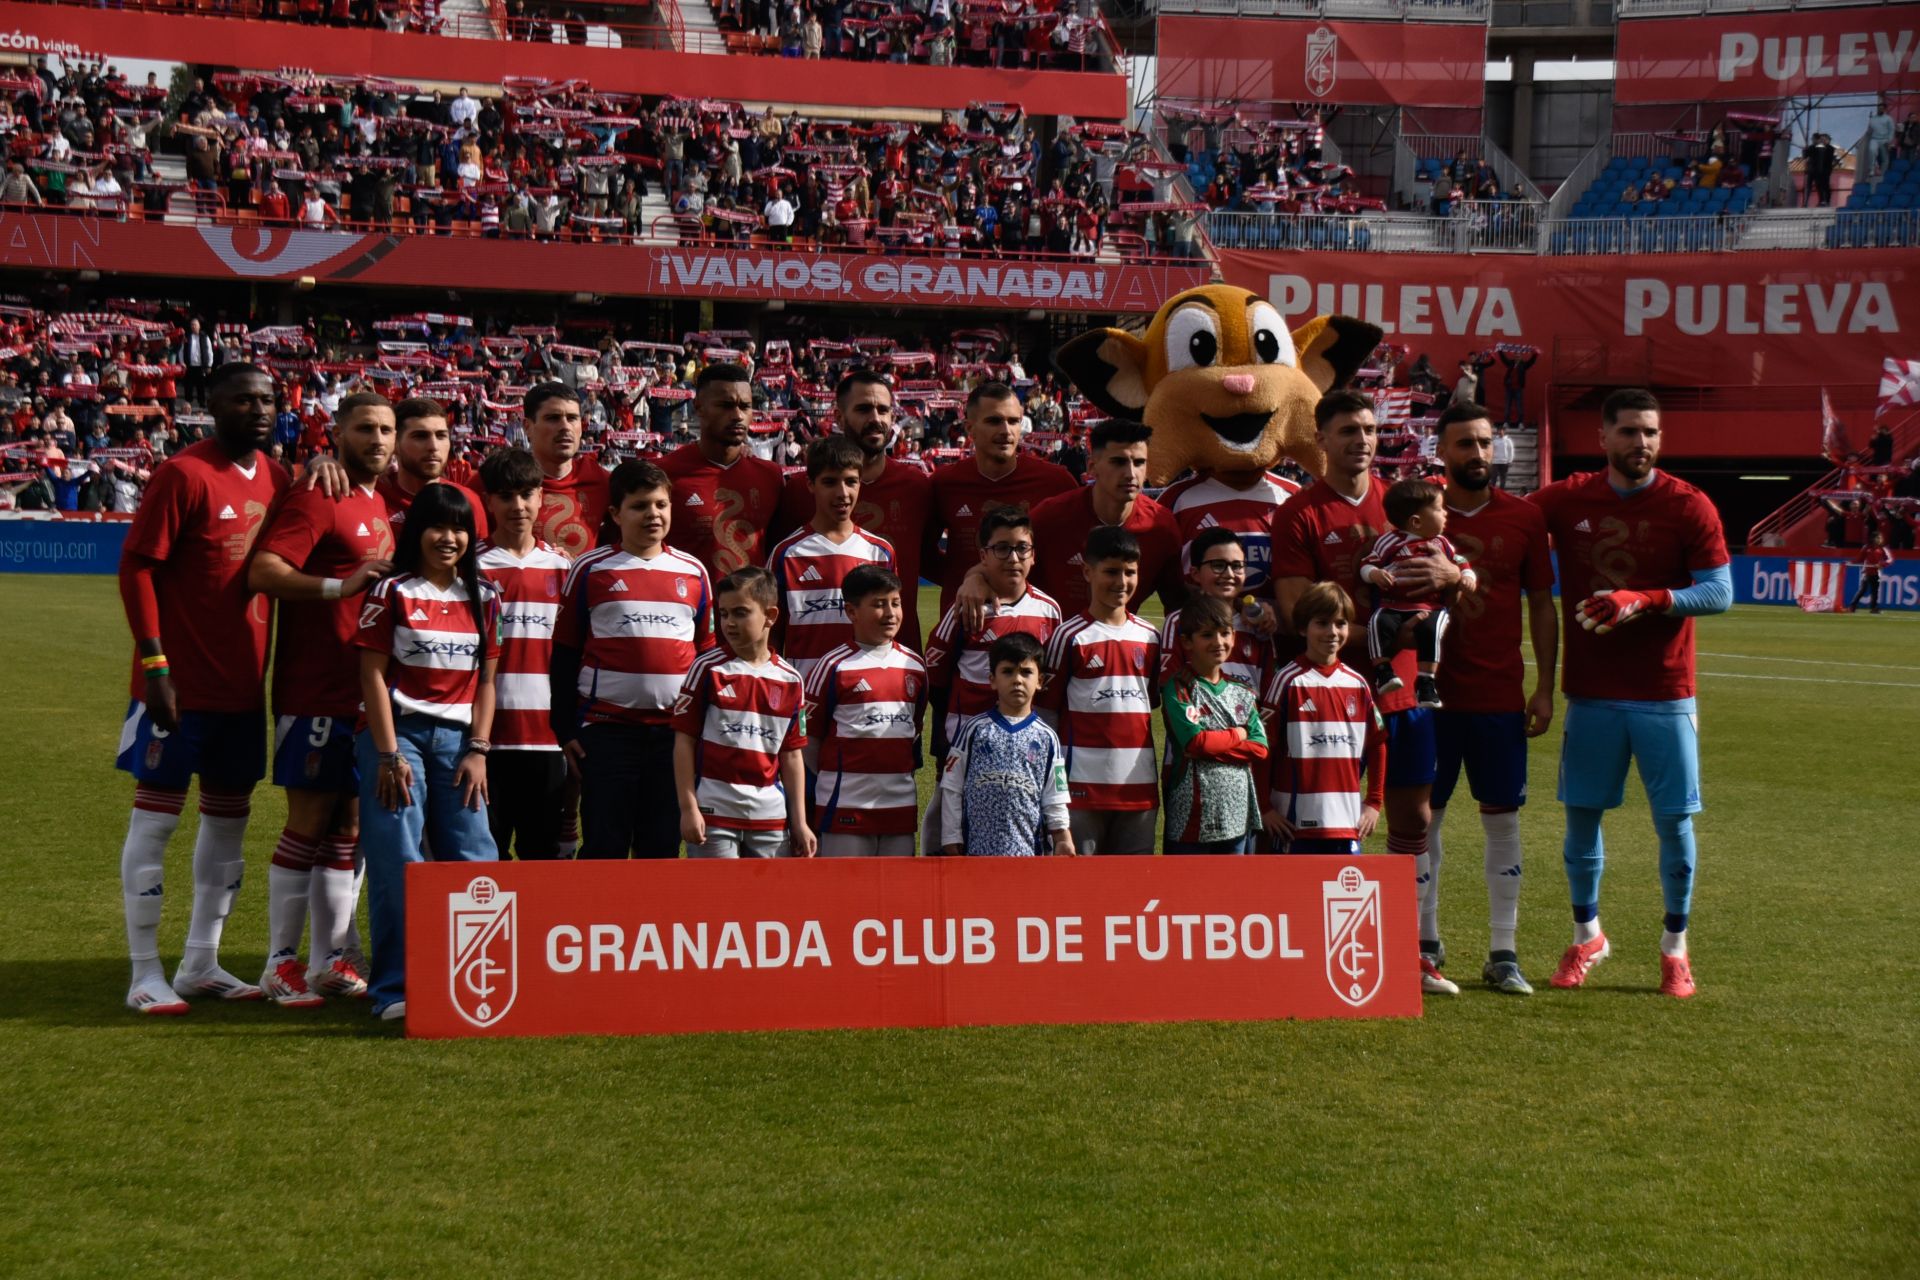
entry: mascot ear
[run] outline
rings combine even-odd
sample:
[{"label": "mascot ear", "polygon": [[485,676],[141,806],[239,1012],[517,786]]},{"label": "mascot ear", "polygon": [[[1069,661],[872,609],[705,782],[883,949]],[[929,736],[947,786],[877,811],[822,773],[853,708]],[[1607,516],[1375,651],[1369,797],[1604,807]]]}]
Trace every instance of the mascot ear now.
[{"label": "mascot ear", "polygon": [[1345,316],[1316,317],[1292,333],[1299,356],[1299,367],[1323,393],[1346,384],[1385,335],[1379,327]]},{"label": "mascot ear", "polygon": [[1147,346],[1143,341],[1119,329],[1092,330],[1067,341],[1054,355],[1055,366],[1101,411],[1109,416],[1137,420],[1144,411],[1148,396],[1146,382]]}]

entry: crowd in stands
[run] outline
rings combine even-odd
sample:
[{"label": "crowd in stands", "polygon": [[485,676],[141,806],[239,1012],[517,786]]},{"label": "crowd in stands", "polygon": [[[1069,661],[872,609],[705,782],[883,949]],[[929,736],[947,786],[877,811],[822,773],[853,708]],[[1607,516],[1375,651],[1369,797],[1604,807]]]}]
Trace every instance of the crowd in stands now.
[{"label": "crowd in stands", "polygon": [[1104,38],[1098,7],[1078,0],[713,0],[713,10],[732,51],[811,59],[840,57],[858,60],[1025,69],[1087,70],[1096,67]]},{"label": "crowd in stands", "polygon": [[1916,546],[1916,523],[1920,521],[1920,454],[1898,457],[1895,437],[1890,425],[1880,424],[1865,447],[1843,460],[1835,487],[1813,491],[1814,500],[1825,513],[1825,547],[1854,548],[1869,546],[1879,534],[1889,550],[1910,551]]}]

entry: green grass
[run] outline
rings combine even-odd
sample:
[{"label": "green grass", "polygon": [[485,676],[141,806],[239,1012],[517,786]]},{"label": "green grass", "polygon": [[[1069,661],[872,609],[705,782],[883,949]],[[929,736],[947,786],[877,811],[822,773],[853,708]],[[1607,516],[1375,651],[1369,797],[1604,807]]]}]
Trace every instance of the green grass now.
[{"label": "green grass", "polygon": [[[117,864],[130,786],[110,765],[125,700],[123,629],[111,579],[4,578],[0,590],[1,689],[12,713],[0,793],[0,1067],[12,1089],[0,1116],[0,1274],[1139,1273],[1401,1276],[1913,1275],[1920,1214],[1920,985],[1915,940],[1920,624],[1909,618],[1820,618],[1751,607],[1703,624],[1702,712],[1707,798],[1693,944],[1702,994],[1686,1005],[1653,995],[1660,913],[1652,833],[1636,786],[1610,825],[1606,918],[1617,952],[1582,993],[1552,993],[1543,981],[1568,934],[1550,737],[1535,744],[1521,956],[1542,993],[1525,1001],[1469,989],[1412,1023],[1220,1024],[738,1035],[616,1040],[406,1042],[346,1003],[313,1013],[211,1006],[158,1026],[127,1013]],[[1486,929],[1476,824],[1464,803],[1451,819],[1443,914],[1459,977],[1474,976]],[[265,857],[281,822],[279,794],[261,788],[250,833],[251,876],[228,932],[228,964],[248,975],[262,963]],[[177,958],[186,915],[173,895],[162,952]],[[180,884],[194,823],[190,815],[173,846]]]}]

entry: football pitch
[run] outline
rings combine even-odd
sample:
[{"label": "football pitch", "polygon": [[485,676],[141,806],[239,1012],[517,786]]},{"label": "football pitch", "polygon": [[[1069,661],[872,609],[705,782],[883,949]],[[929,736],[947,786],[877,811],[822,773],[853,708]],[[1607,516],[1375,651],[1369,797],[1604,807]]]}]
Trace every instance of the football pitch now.
[{"label": "football pitch", "polygon": [[[1520,943],[1534,998],[1498,997],[1477,983],[1487,935],[1479,830],[1463,787],[1448,825],[1441,915],[1461,998],[1429,1000],[1422,1021],[833,1032],[533,1041],[408,1042],[353,1001],[310,1012],[199,1005],[187,1019],[144,1020],[128,1012],[118,865],[131,785],[111,764],[126,699],[126,630],[112,578],[0,577],[0,676],[12,727],[0,744],[0,1065],[11,1091],[0,1116],[0,1272],[10,1275],[565,1274],[1246,1274],[1515,1277],[1920,1275],[1920,757],[1920,617],[1819,617],[1749,606],[1701,625],[1705,810],[1692,941],[1700,996],[1684,1004],[1655,995],[1660,909],[1653,836],[1637,781],[1610,825],[1603,913],[1615,954],[1574,994],[1545,984],[1569,930],[1554,781],[1558,732],[1534,744]],[[227,931],[226,965],[251,979],[263,965],[266,862],[283,817],[279,792],[260,788],[249,833],[249,877]],[[173,844],[162,952],[171,971],[185,931],[192,808]]]}]

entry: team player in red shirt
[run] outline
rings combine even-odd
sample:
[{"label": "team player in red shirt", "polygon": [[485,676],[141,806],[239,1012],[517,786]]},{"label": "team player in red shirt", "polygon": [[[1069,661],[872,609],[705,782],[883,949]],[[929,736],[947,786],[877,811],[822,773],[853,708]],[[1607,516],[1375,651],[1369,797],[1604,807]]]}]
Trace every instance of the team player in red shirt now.
[{"label": "team player in red shirt", "polygon": [[[894,550],[894,568],[901,580],[905,615],[900,640],[915,650],[921,646],[917,596],[923,561],[938,534],[929,517],[932,505],[931,479],[922,468],[889,456],[896,432],[895,409],[891,388],[881,373],[860,368],[844,375],[836,389],[836,411],[839,433],[859,444],[863,460],[860,475],[860,498],[851,518],[862,530],[887,541]],[[777,528],[786,531],[809,525],[815,513],[814,496],[804,475],[788,476]]]},{"label": "team player in red shirt", "polygon": [[[1058,603],[1028,583],[1035,552],[1030,519],[1024,507],[989,506],[974,526],[984,578],[992,593],[991,606],[981,626],[968,629],[963,606],[957,602],[944,612],[923,655],[930,679],[935,776],[943,776],[946,757],[969,721],[997,706],[990,652],[997,638],[1018,632],[1032,636],[1043,649],[1063,619]],[[923,847],[930,851],[944,847],[942,787],[936,786],[925,817]]]},{"label": "team player in red shirt", "polygon": [[529,452],[517,449],[496,451],[483,462],[480,473],[494,533],[478,550],[479,571],[498,589],[500,657],[497,664],[492,749],[487,755],[490,827],[501,858],[515,851],[522,860],[559,857],[563,814],[567,807],[567,767],[551,725],[549,675],[559,602],[571,561],[533,533],[542,504],[541,471]]},{"label": "team player in red shirt", "polygon": [[474,513],[462,489],[435,484],[418,495],[397,546],[394,574],[378,582],[360,608],[354,641],[365,713],[355,741],[374,957],[369,994],[375,1016],[391,1021],[405,1019],[405,865],[426,860],[484,862],[498,858],[486,811],[499,612],[496,591],[478,568]]},{"label": "team player in red shirt", "polygon": [[1177,608],[1187,591],[1180,569],[1180,535],[1170,512],[1144,493],[1150,427],[1112,418],[1095,426],[1089,436],[1091,484],[1043,502],[1031,511],[1037,555],[1034,578],[1039,587],[1058,601],[1067,617],[1089,608],[1089,580],[1082,568],[1083,550],[1093,529],[1110,526],[1124,529],[1138,543],[1137,576],[1128,609],[1138,609],[1149,592],[1157,590],[1166,609]]},{"label": "team player in red shirt", "polygon": [[763,564],[768,545],[767,532],[779,509],[784,478],[780,465],[754,456],[747,448],[752,411],[750,375],[742,365],[716,362],[699,371],[693,405],[699,433],[697,439],[669,453],[660,464],[673,483],[672,545],[698,558],[715,581],[743,567]]},{"label": "team player in red shirt", "polygon": [[[1522,860],[1518,811],[1527,799],[1528,739],[1544,734],[1553,721],[1553,690],[1558,657],[1558,621],[1552,593],[1553,573],[1545,522],[1537,506],[1491,485],[1494,432],[1487,410],[1473,402],[1454,401],[1439,417],[1436,454],[1447,469],[1448,534],[1477,571],[1478,589],[1453,603],[1439,683],[1443,706],[1436,718],[1437,771],[1431,795],[1430,878],[1420,905],[1420,934],[1424,951],[1441,953],[1438,898],[1445,814],[1463,766],[1485,835],[1483,867],[1490,914],[1490,943],[1482,978],[1495,990],[1523,996],[1532,992],[1518,962],[1516,936]],[[1536,667],[1530,696],[1521,649],[1523,606]]]},{"label": "team player in red shirt", "polygon": [[989,506],[1032,506],[1080,487],[1071,472],[1020,448],[1024,410],[1014,390],[1004,382],[990,381],[977,385],[966,398],[965,421],[973,455],[943,465],[933,472],[931,482],[935,527],[945,529],[947,547],[940,566],[940,614],[944,618],[971,570],[985,562],[974,560],[966,551],[980,545],[977,531]]},{"label": "team player in red shirt", "polygon": [[425,486],[435,483],[449,483],[461,488],[474,512],[477,531],[483,540],[488,534],[488,519],[482,500],[469,486],[459,483],[448,474],[452,439],[446,408],[434,399],[419,397],[403,400],[395,406],[396,436],[393,467],[375,485],[388,508],[389,520],[397,534],[404,523],[408,507]]},{"label": "team player in red shirt", "polygon": [[1134,535],[1118,525],[1103,524],[1090,531],[1081,556],[1090,599],[1085,609],[1067,618],[1053,634],[1045,654],[1041,708],[1056,729],[1067,755],[1070,829],[1075,847],[1082,854],[1153,854],[1158,812],[1158,781],[1153,743],[1154,708],[1158,705],[1159,634],[1128,609],[1138,590],[1142,549]]},{"label": "team player in red shirt", "polygon": [[[142,1014],[187,1013],[184,995],[258,1000],[261,990],[222,970],[217,957],[222,931],[244,873],[243,843],[252,790],[266,769],[262,725],[268,633],[268,602],[254,599],[246,582],[246,559],[269,509],[287,485],[285,472],[263,452],[272,432],[275,387],[267,372],[249,364],[224,364],[208,382],[213,437],[192,445],[156,469],[124,545],[120,566],[121,595],[134,641],[132,700],[120,741],[118,766],[134,775],[136,790],[120,866],[132,974],[126,1004]],[[169,986],[158,956],[165,851],[184,809],[188,784],[200,777],[200,825],[192,860],[192,910],[183,960]]]},{"label": "team player in red shirt", "polygon": [[[311,487],[290,492],[262,535],[248,572],[251,588],[280,601],[273,683],[276,734],[273,781],[287,791],[288,818],[269,867],[269,954],[263,986],[269,998],[290,1008],[318,1004],[322,995],[359,995],[365,990],[353,923],[358,881],[356,862],[358,820],[352,736],[361,701],[354,641],[362,592],[389,569],[395,546],[384,501],[374,487],[391,458],[396,433],[393,406],[376,393],[360,392],[342,399],[335,413],[334,444],[351,489],[338,501]],[[310,913],[313,924],[309,966],[303,971],[297,961],[299,941]]]},{"label": "team player in red shirt", "polygon": [[781,541],[766,563],[779,593],[780,612],[775,623],[774,644],[805,678],[820,658],[853,640],[852,625],[842,600],[842,585],[849,572],[872,563],[892,571],[897,553],[890,543],[855,524],[854,514],[860,507],[862,455],[859,446],[841,435],[817,439],[808,447],[806,479],[814,501],[810,523]]},{"label": "team player in red shirt", "polygon": [[815,665],[805,684],[812,780],[812,809],[820,856],[913,856],[918,804],[915,774],[921,762],[920,728],[929,695],[926,669],[917,653],[897,641],[905,609],[899,577],[881,566],[869,564],[849,572],[842,588],[854,640],[832,651]]},{"label": "team player in red shirt", "polygon": [[1662,440],[1659,404],[1649,391],[1631,388],[1612,392],[1603,404],[1600,442],[1608,463],[1604,471],[1571,476],[1532,495],[1544,515],[1560,565],[1560,590],[1567,635],[1563,690],[1568,700],[1560,778],[1567,823],[1564,851],[1575,923],[1574,939],[1551,980],[1556,987],[1576,988],[1611,951],[1597,914],[1604,859],[1600,818],[1622,803],[1628,760],[1635,760],[1652,809],[1666,911],[1661,945],[1661,992],[1684,999],[1695,992],[1686,938],[1696,857],[1691,815],[1702,808],[1698,754],[1693,617],[1725,612],[1733,599],[1729,558],[1718,514],[1705,494],[1656,467]]},{"label": "team player in red shirt", "polygon": [[610,502],[609,474],[594,457],[581,455],[583,427],[578,393],[559,382],[545,382],[529,387],[523,398],[524,428],[530,448],[543,473],[543,508],[536,532],[538,537],[575,560],[600,544]]},{"label": "team player in red shirt", "polygon": [[674,707],[674,766],[682,833],[689,857],[716,858],[814,856],[817,846],[806,816],[804,681],[798,671],[772,651],[770,644],[778,597],[772,577],[763,569],[748,566],[722,578],[716,586],[718,627],[726,646],[711,648],[694,661]]},{"label": "team player in red shirt", "polygon": [[712,594],[707,572],[698,560],[665,544],[671,525],[671,481],[655,463],[631,460],[616,467],[610,478],[610,500],[621,543],[593,551],[576,560],[565,584],[556,623],[551,679],[551,720],[557,739],[582,780],[583,858],[671,858],[679,856],[680,818],[674,784],[672,710],[686,675],[698,654],[711,645]]},{"label": "team player in red shirt", "polygon": [[[1388,525],[1379,487],[1370,477],[1378,435],[1372,399],[1354,390],[1334,390],[1323,396],[1315,407],[1317,439],[1327,459],[1326,474],[1277,511],[1273,536],[1272,571],[1279,617],[1289,619],[1299,598],[1312,583],[1326,581],[1340,585],[1360,610],[1355,631],[1363,631],[1368,615],[1362,602],[1371,594],[1359,578],[1360,563]],[[1394,662],[1405,685],[1378,700],[1387,725],[1388,753],[1385,793],[1389,851],[1413,857],[1422,893],[1431,875],[1427,847],[1430,790],[1435,774],[1434,712],[1416,705],[1414,653],[1403,649]],[[1452,590],[1460,580],[1459,567],[1440,556],[1401,561],[1394,572],[1400,589],[1417,595]],[[1423,992],[1456,995],[1459,988],[1440,972],[1437,956],[1422,953]],[[1364,670],[1370,665],[1365,642],[1351,637],[1342,658],[1350,668]]]}]

